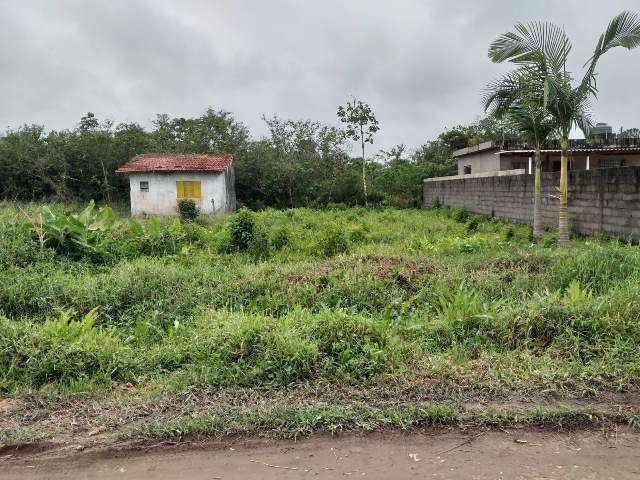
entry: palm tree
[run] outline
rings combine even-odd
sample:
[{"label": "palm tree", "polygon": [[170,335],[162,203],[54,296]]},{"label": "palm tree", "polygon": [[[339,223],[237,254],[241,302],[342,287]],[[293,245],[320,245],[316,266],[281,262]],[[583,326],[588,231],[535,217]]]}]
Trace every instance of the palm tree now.
[{"label": "palm tree", "polygon": [[640,19],[636,13],[625,11],[613,18],[604,33],[600,36],[593,55],[584,65],[587,69],[582,81],[574,86],[572,77],[566,70],[566,60],[571,48],[571,43],[563,29],[549,22],[534,22],[526,24],[516,24],[514,32],[509,32],[500,36],[489,47],[489,57],[496,63],[509,61],[523,67],[533,68],[542,74],[542,92],[537,92],[544,97],[544,106],[556,123],[560,137],[561,157],[561,164],[559,192],[559,240],[562,245],[567,245],[569,241],[567,206],[568,194],[568,167],[569,135],[573,127],[577,127],[587,134],[591,127],[589,115],[589,100],[597,94],[596,75],[595,71],[597,63],[601,56],[609,50],[619,46],[631,49],[640,45]]},{"label": "palm tree", "polygon": [[536,70],[529,67],[524,67],[488,85],[486,91],[484,102],[485,111],[489,111],[498,118],[505,118],[512,127],[520,133],[528,143],[534,147],[535,168],[534,189],[533,237],[536,242],[540,239],[542,233],[541,216],[541,172],[542,168],[541,151],[542,146],[556,128],[556,124],[544,106],[544,95],[539,94],[543,91],[542,85],[543,77]]}]

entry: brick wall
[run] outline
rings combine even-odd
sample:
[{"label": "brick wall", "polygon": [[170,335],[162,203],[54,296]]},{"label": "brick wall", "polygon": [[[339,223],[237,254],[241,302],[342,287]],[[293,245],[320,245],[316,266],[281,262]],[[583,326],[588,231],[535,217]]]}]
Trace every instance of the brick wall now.
[{"label": "brick wall", "polygon": [[[571,227],[576,232],[587,235],[604,234],[640,239],[640,167],[609,168],[569,172],[569,211]],[[466,206],[471,212],[497,217],[516,222],[531,223],[533,214],[533,190],[534,176],[526,174],[456,179],[426,179],[423,184],[423,207],[431,207],[437,199],[442,206]],[[559,182],[559,172],[542,173],[542,218],[545,225],[557,228],[557,216],[558,200],[551,195],[556,196]]]}]

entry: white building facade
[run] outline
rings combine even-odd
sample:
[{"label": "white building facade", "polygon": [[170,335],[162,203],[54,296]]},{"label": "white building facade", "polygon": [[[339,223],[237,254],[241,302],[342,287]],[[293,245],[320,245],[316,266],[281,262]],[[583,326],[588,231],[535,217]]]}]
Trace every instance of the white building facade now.
[{"label": "white building facade", "polygon": [[178,200],[183,199],[192,199],[203,214],[233,212],[236,207],[233,161],[231,156],[147,154],[137,156],[116,171],[120,174],[129,175],[131,211],[131,215],[176,215],[178,211]]}]

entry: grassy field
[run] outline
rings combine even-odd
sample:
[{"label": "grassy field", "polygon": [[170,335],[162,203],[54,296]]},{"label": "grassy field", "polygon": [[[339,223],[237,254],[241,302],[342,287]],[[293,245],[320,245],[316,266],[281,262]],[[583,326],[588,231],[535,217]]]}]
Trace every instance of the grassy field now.
[{"label": "grassy field", "polygon": [[195,222],[150,219],[134,222],[103,211],[71,219],[71,207],[54,206],[43,213],[41,206],[0,203],[0,443],[80,436],[126,438],[257,433],[294,436],[320,430],[369,429],[466,422],[489,423],[531,422],[554,423],[617,421],[640,424],[637,406],[640,366],[640,251],[637,246],[606,239],[574,240],[569,248],[558,247],[552,234],[532,246],[529,227],[469,215],[463,210],[329,209],[243,212],[230,217],[205,217]]}]

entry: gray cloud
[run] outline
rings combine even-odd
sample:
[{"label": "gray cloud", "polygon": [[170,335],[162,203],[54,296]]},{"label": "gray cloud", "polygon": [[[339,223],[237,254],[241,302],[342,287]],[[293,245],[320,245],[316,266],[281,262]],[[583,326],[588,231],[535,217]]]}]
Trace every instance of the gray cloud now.
[{"label": "gray cloud", "polygon": [[[400,142],[414,147],[438,134],[445,127],[476,120],[481,114],[480,91],[487,81],[507,68],[492,64],[485,55],[490,41],[518,21],[545,19],[564,25],[574,43],[570,67],[577,72],[590,53],[609,18],[621,10],[637,8],[634,0],[597,1],[459,0],[454,2],[409,0],[385,1],[379,0],[306,2],[290,0],[248,1],[113,0],[109,2],[88,2],[84,0],[0,0],[0,126],[12,127],[35,122],[53,129],[72,127],[86,110],[116,121],[137,121],[148,126],[157,113],[186,116],[199,114],[208,106],[230,110],[258,136],[266,132],[260,116],[276,114],[292,118],[310,118],[336,124],[335,108],[352,94],[371,102],[383,127],[375,146],[386,147]],[[602,58],[599,77],[600,95],[594,106],[595,117],[618,127],[640,126],[636,113],[640,108],[640,100],[634,90],[640,79],[640,51],[628,52],[620,49]]]}]

